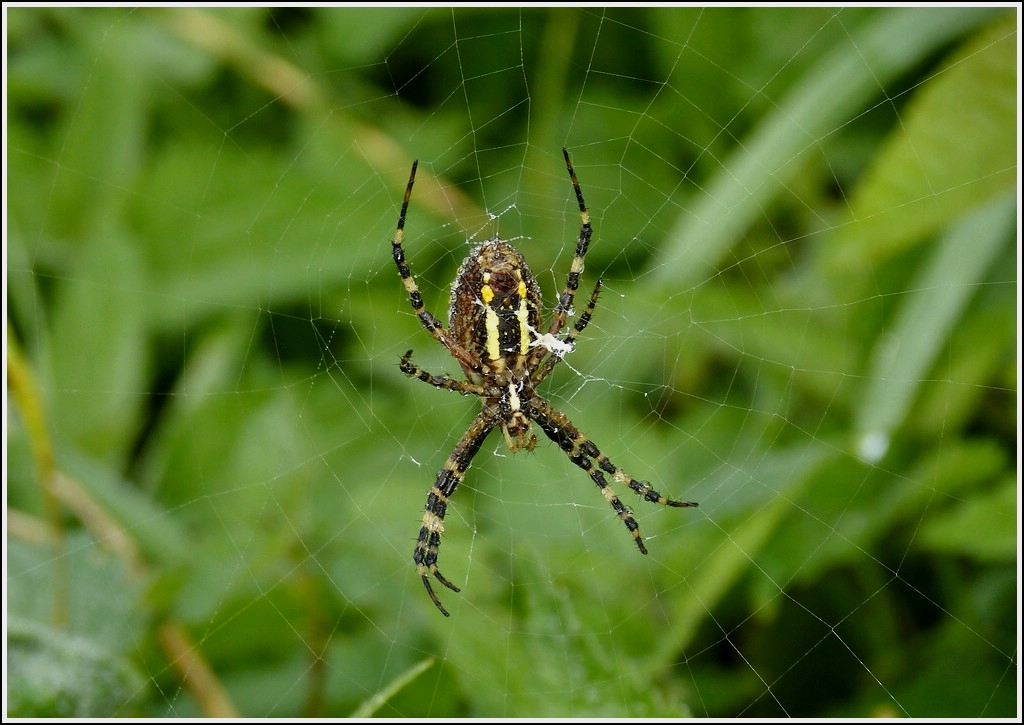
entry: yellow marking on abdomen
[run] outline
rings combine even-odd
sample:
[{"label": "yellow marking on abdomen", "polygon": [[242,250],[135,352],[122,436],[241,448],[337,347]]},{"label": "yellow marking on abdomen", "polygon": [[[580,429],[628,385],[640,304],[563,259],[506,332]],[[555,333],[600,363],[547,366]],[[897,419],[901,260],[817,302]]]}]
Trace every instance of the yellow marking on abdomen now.
[{"label": "yellow marking on abdomen", "polygon": [[482,276],[483,282],[480,293],[485,312],[485,334],[486,351],[491,360],[498,360],[500,356],[498,317],[491,304],[495,295],[489,284],[490,272],[484,272]]},{"label": "yellow marking on abdomen", "polygon": [[530,344],[528,308],[527,303],[527,291],[525,283],[522,278],[521,272],[517,269],[517,276],[519,276],[519,284],[517,290],[520,300],[519,307],[516,314],[519,324],[520,337],[519,354],[526,355],[529,351]]}]

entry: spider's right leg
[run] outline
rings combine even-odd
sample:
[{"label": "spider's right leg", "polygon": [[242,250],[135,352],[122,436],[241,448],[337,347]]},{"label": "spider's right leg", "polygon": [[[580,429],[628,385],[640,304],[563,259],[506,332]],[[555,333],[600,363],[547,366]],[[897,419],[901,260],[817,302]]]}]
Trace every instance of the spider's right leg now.
[{"label": "spider's right leg", "polygon": [[426,308],[414,277],[406,261],[402,243],[407,212],[415,179],[418,162],[414,160],[411,170],[395,233],[392,240],[392,255],[410,300],[411,306],[425,328],[440,343],[461,363],[464,369],[480,370],[480,363],[460,345],[448,336],[440,320]]},{"label": "spider's right leg", "polygon": [[561,448],[573,463],[585,471],[597,485],[608,502],[629,531],[642,554],[648,553],[632,511],[624,505],[610,487],[602,472],[610,473],[615,481],[625,484],[645,501],[671,507],[697,507],[698,503],[669,499],[658,492],[647,482],[634,479],[612,463],[587,436],[577,429],[563,413],[554,409],[540,397],[534,397],[530,403],[528,415],[535,420],[549,438]]},{"label": "spider's right leg", "polygon": [[442,614],[449,617],[449,613],[442,605],[430,584],[429,575],[432,575],[446,587],[456,592],[461,590],[445,578],[437,568],[438,552],[448,501],[463,478],[466,470],[487,436],[497,424],[497,419],[481,413],[462,437],[437,475],[436,483],[428,494],[420,530],[414,551],[413,559],[429,596]]},{"label": "spider's right leg", "polygon": [[[559,341],[566,351],[571,350],[576,340],[588,325],[594,312],[602,286],[602,279],[598,278],[597,282],[583,314],[579,317],[574,325],[566,335]],[[535,370],[531,377],[535,384],[545,379],[563,358],[565,353],[560,353],[550,349],[551,354],[544,360],[542,365]],[[543,343],[538,344],[543,348]]]},{"label": "spider's right leg", "polygon": [[564,324],[566,318],[572,307],[573,301],[584,266],[585,256],[588,250],[592,234],[591,220],[567,149],[562,148],[567,170],[571,180],[578,203],[581,225],[574,255],[567,278],[566,285],[555,308],[551,324],[548,333],[553,335],[558,333]]}]

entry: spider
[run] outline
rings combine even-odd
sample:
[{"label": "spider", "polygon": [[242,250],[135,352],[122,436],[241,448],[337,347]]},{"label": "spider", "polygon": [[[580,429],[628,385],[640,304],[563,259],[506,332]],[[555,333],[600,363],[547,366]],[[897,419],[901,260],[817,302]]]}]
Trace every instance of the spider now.
[{"label": "spider", "polygon": [[568,332],[559,336],[570,314],[592,234],[590,219],[568,151],[563,149],[566,167],[578,202],[581,227],[568,278],[544,333],[539,284],[518,249],[497,237],[477,245],[461,265],[451,288],[449,327],[427,310],[402,248],[404,229],[418,162],[413,163],[392,244],[392,254],[413,309],[425,329],[457,360],[465,375],[465,380],[429,373],[412,362],[412,349],[403,354],[399,366],[404,373],[440,389],[481,398],[482,408],[441,468],[427,498],[413,559],[428,594],[442,615],[450,616],[431,586],[430,575],[455,593],[461,590],[442,575],[436,564],[448,503],[487,436],[498,427],[510,451],[533,450],[536,444],[532,423],[563,450],[571,462],[587,473],[631,534],[641,553],[648,554],[635,518],[610,487],[606,476],[629,487],[645,501],[673,507],[695,507],[698,503],[668,499],[646,482],[634,479],[615,464],[563,414],[537,393],[536,388],[553,370],[588,325],[598,300],[603,280],[598,279],[584,311]]}]

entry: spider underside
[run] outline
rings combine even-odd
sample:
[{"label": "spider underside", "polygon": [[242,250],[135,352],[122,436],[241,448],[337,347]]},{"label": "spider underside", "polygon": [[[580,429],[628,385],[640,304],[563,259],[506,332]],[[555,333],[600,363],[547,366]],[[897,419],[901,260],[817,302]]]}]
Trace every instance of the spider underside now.
[{"label": "spider underside", "polygon": [[636,492],[643,500],[673,507],[697,507],[697,503],[667,499],[647,482],[636,480],[609,460],[594,443],[535,391],[588,325],[597,303],[603,281],[598,279],[584,311],[568,331],[560,336],[573,304],[592,233],[589,215],[567,149],[562,151],[579,207],[581,227],[567,281],[544,333],[540,287],[523,257],[512,245],[497,238],[479,244],[462,263],[452,285],[448,328],[426,309],[402,248],[406,216],[418,164],[413,163],[392,245],[393,256],[413,309],[424,327],[459,362],[466,380],[431,374],[412,363],[412,349],[401,358],[400,370],[437,388],[481,398],[483,407],[444,463],[428,495],[413,558],[428,594],[442,615],[449,616],[430,584],[430,575],[456,593],[461,590],[443,576],[436,565],[448,502],[487,436],[498,427],[510,451],[533,450],[537,440],[531,429],[534,423],[590,476],[631,534],[642,554],[648,553],[636,520],[610,487],[606,475]]}]

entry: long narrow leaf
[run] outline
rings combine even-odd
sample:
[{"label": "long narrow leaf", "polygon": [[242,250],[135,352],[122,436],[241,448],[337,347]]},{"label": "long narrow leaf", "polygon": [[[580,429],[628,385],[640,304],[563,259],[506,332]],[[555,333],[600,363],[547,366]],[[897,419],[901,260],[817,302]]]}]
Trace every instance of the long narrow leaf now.
[{"label": "long narrow leaf", "polygon": [[718,174],[704,185],[704,193],[686,208],[668,237],[662,255],[652,263],[659,282],[687,286],[714,273],[717,263],[768,203],[801,167],[792,161],[801,151],[849,119],[894,78],[971,25],[984,21],[991,11],[966,8],[944,10],[907,8],[880,15],[858,41],[838,48],[781,102],[776,112],[767,117],[721,166]]},{"label": "long narrow leaf", "polygon": [[867,376],[869,386],[856,415],[860,454],[869,460],[875,460],[885,453],[892,433],[901,423],[941,349],[957,322],[970,295],[982,281],[993,260],[1007,241],[1015,220],[1016,195],[1005,197],[967,217],[944,236],[934,250],[934,254],[902,306],[891,331],[882,337],[876,346]]}]

